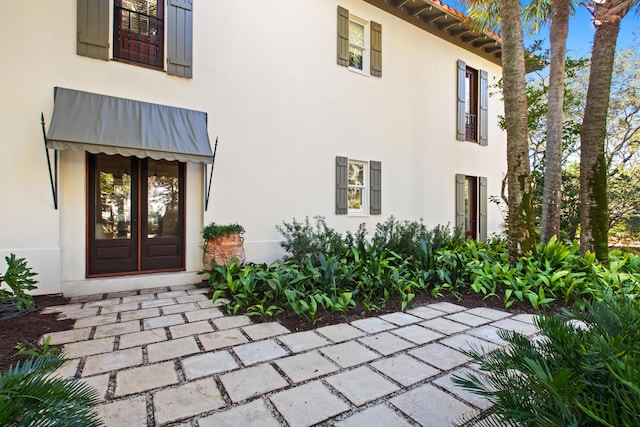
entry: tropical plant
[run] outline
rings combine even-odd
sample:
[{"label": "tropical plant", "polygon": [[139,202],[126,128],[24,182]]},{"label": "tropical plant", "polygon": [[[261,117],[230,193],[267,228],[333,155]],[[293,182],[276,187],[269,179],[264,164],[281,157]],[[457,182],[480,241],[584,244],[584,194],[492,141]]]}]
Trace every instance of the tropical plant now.
[{"label": "tropical plant", "polygon": [[533,340],[516,332],[500,331],[498,335],[508,343],[507,347],[485,355],[477,348],[467,352],[480,366],[480,373],[469,372],[454,376],[454,383],[489,400],[493,405],[493,409],[473,425],[590,426],[623,426],[640,425],[640,361],[636,355],[640,346],[640,301],[602,289],[600,297],[586,304],[586,311],[576,309],[553,315],[542,315],[534,320],[540,331],[540,338]]},{"label": "tropical plant", "polygon": [[246,231],[243,226],[237,223],[227,224],[217,224],[213,222],[203,228],[202,233],[204,240],[210,240],[227,235],[235,233],[242,234]]},{"label": "tropical plant", "polygon": [[8,267],[4,275],[0,275],[0,283],[5,282],[11,290],[0,289],[0,300],[8,298],[15,298],[15,303],[19,311],[33,308],[35,304],[32,296],[25,292],[38,288],[34,285],[38,282],[32,279],[38,274],[33,272],[31,267],[28,267],[24,258],[17,258],[12,252],[9,256],[5,257]]},{"label": "tropical plant", "polygon": [[60,378],[53,373],[66,361],[61,354],[51,353],[30,358],[22,364],[18,363],[9,367],[8,373],[0,375],[0,425],[7,426],[31,427],[38,426],[56,426],[83,427],[102,426],[102,422],[92,408],[98,401],[98,393],[87,384],[78,380]]}]

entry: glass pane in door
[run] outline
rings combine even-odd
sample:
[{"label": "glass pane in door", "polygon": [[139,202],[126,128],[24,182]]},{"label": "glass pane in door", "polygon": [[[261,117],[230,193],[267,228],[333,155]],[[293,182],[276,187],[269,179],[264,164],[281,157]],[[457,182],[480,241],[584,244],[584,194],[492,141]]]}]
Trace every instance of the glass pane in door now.
[{"label": "glass pane in door", "polygon": [[180,224],[179,217],[180,188],[179,187],[179,164],[176,162],[171,162],[163,160],[156,160],[148,159],[148,165],[147,188],[148,193],[147,202],[147,238],[174,237],[178,237]]},{"label": "glass pane in door", "polygon": [[100,197],[96,197],[95,222],[95,240],[121,239],[131,239],[131,163],[129,159],[119,156],[111,156],[99,155],[96,159],[96,167],[98,174],[96,185],[96,193]]}]

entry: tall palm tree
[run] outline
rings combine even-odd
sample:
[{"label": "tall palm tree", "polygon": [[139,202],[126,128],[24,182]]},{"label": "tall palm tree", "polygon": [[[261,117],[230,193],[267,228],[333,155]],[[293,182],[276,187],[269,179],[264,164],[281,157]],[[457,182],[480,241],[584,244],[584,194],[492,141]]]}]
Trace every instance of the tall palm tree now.
[{"label": "tall palm tree", "polygon": [[589,250],[594,252],[600,261],[606,262],[608,258],[608,219],[607,170],[605,158],[605,150],[606,120],[608,108],[616,44],[621,21],[630,9],[636,5],[638,0],[594,0],[591,6],[596,28],[593,45],[589,81],[581,134],[580,175],[580,194],[581,212],[580,248],[582,254]]},{"label": "tall palm tree", "polygon": [[563,115],[566,44],[568,33],[568,22],[570,6],[570,0],[552,0],[551,5],[550,40],[550,66],[549,79],[546,145],[545,156],[543,197],[540,241],[545,244],[553,235],[559,237],[561,208],[562,162]]}]

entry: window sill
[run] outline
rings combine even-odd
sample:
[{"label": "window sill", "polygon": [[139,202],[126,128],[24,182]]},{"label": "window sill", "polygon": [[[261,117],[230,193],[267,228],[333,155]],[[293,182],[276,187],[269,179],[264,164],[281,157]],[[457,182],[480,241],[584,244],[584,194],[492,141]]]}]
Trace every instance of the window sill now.
[{"label": "window sill", "polygon": [[369,217],[370,215],[368,213],[364,212],[350,212],[346,215],[349,217]]},{"label": "window sill", "polygon": [[352,67],[347,67],[347,68],[349,71],[362,76],[366,77],[370,77],[372,76],[368,73],[364,71],[362,71]]},{"label": "window sill", "polygon": [[164,68],[160,67],[156,67],[151,65],[129,60],[114,57],[110,59],[113,60],[111,61],[132,65],[137,66],[139,67],[157,71],[164,72]]}]

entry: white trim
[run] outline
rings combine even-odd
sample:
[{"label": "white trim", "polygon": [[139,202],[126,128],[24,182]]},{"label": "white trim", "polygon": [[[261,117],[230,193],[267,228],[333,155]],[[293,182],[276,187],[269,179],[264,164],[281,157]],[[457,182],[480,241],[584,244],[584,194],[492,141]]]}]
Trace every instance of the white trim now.
[{"label": "white trim", "polygon": [[[370,25],[370,21],[360,18],[350,13],[349,16],[349,21],[357,24],[363,26],[364,38],[364,44],[362,47],[358,46],[357,47],[362,49],[362,70],[356,68],[349,65],[347,68],[351,71],[368,76],[370,75],[370,60],[371,52],[370,32],[371,34]],[[349,47],[352,47],[351,43],[349,43]]]},{"label": "white trim", "polygon": [[348,196],[348,192],[350,188],[358,188],[362,190],[362,205],[360,209],[356,209],[348,208],[348,216],[369,216],[369,194],[370,190],[369,173],[370,166],[368,161],[364,161],[353,159],[348,159],[347,170],[347,174],[348,174],[350,164],[360,164],[363,168],[363,175],[364,181],[362,185],[353,185],[349,184],[349,177],[347,176],[347,198]]}]

